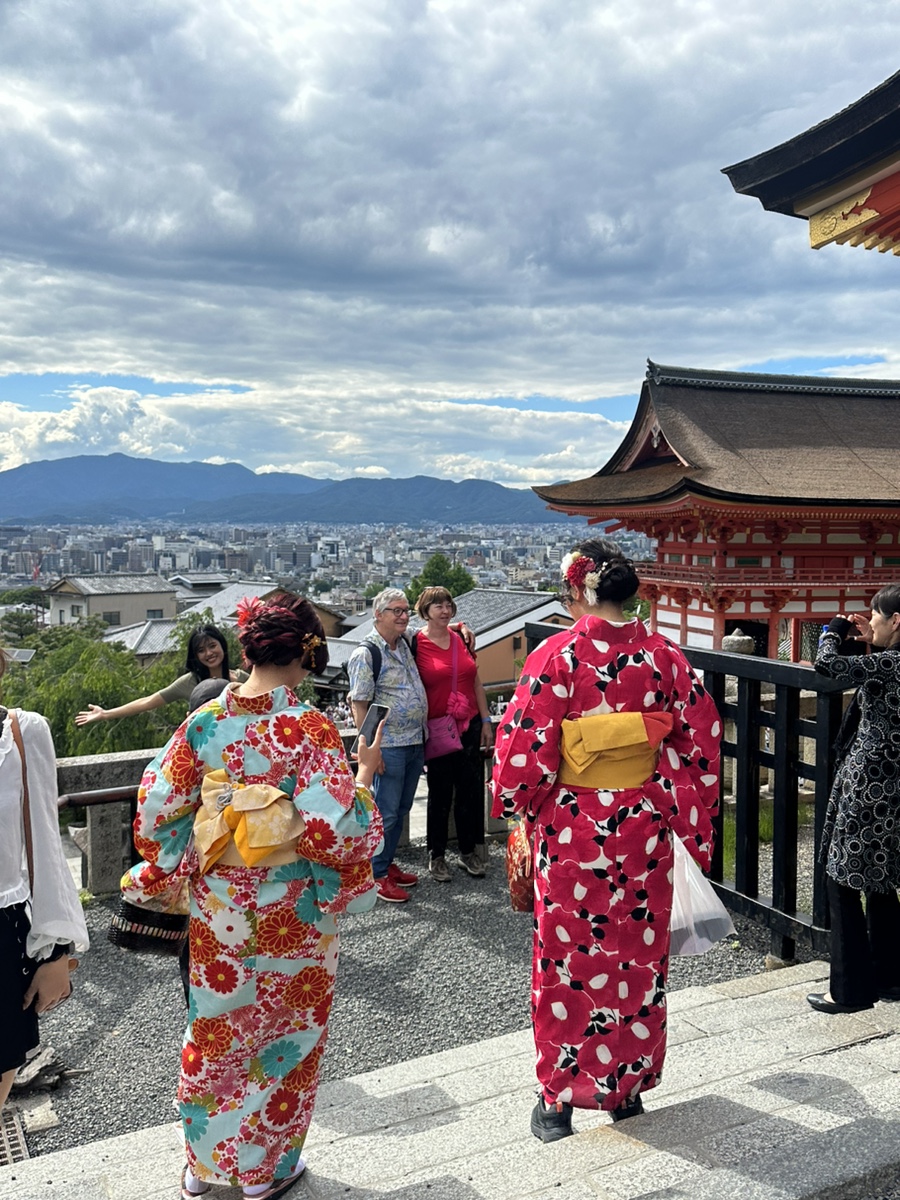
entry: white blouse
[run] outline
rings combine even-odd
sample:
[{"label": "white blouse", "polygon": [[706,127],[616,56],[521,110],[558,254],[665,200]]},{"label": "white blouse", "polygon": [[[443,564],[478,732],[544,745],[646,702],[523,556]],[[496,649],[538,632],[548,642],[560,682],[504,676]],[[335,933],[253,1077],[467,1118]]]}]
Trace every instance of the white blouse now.
[{"label": "white blouse", "polygon": [[59,833],[57,800],[56,757],[49,725],[43,716],[33,712],[16,709],[26,757],[34,857],[34,899],[30,895],[24,836],[22,772],[20,757],[14,741],[9,717],[4,721],[0,741],[0,827],[4,835],[0,840],[0,908],[29,901],[31,926],[26,945],[28,955],[38,960],[45,958],[57,944],[74,942],[79,948],[87,948],[89,941],[84,915],[75,885],[64,856]]}]

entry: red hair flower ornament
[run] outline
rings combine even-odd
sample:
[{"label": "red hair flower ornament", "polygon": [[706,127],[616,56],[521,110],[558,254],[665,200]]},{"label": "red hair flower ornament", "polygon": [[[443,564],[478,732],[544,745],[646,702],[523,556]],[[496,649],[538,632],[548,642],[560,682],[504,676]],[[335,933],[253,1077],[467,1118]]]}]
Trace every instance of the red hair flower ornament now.
[{"label": "red hair flower ornament", "polygon": [[599,585],[603,572],[608,567],[608,563],[595,564],[593,560],[585,555],[571,552],[564,557],[561,563],[561,573],[571,587],[583,590],[585,603],[589,606],[594,606],[598,603],[596,590]]},{"label": "red hair flower ornament", "polygon": [[257,617],[264,607],[258,597],[250,596],[239,600],[236,607],[237,623],[240,628],[244,628],[253,620]]}]

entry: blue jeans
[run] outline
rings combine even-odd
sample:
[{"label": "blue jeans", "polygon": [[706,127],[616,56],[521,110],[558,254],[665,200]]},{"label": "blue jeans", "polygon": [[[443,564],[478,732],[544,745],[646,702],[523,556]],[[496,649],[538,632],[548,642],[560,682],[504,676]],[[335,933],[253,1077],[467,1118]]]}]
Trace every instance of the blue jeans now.
[{"label": "blue jeans", "polygon": [[385,769],[384,773],[375,776],[373,788],[375,802],[381,814],[384,828],[384,849],[372,860],[373,876],[377,879],[385,877],[393,860],[402,831],[405,817],[410,812],[419,778],[422,773],[424,762],[424,744],[381,748]]}]

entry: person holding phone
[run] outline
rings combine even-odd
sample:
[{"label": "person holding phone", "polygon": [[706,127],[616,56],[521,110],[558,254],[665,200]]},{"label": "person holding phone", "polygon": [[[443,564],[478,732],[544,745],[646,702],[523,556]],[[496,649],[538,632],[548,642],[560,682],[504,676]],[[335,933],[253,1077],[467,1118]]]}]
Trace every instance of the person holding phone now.
[{"label": "person holding phone", "polygon": [[831,920],[830,980],[828,992],[808,994],[807,1000],[815,1010],[829,1014],[852,1013],[872,1008],[877,1001],[900,1002],[900,963],[896,951],[900,929],[900,763],[900,584],[882,587],[872,599],[869,618],[858,612],[835,616],[823,633],[815,664],[817,672],[858,690],[842,726],[833,787],[828,803],[819,852],[824,867]]},{"label": "person holding phone", "polygon": [[[384,725],[381,742],[382,771],[375,776],[373,794],[384,825],[384,846],[372,863],[378,898],[389,903],[404,903],[410,900],[409,889],[419,881],[416,874],[402,871],[394,861],[405,818],[411,809],[418,781],[424,765],[424,743],[428,704],[424,687],[409,644],[404,636],[410,619],[410,607],[404,591],[388,588],[378,594],[373,601],[374,629],[350,657],[348,664],[351,708],[357,729],[362,727],[370,706],[376,704],[388,707],[390,714]],[[380,654],[379,671],[374,673],[371,647],[376,647]]]}]

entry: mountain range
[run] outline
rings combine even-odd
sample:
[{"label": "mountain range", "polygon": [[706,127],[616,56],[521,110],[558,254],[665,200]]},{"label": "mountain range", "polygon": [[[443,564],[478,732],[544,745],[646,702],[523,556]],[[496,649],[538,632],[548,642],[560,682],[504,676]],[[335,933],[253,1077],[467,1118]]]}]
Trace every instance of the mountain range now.
[{"label": "mountain range", "polygon": [[434,521],[449,524],[558,522],[566,518],[548,510],[532,491],[507,488],[489,481],[474,479],[456,482],[421,475],[402,479],[321,480],[293,473],[256,474],[237,463],[163,462],[120,454],[79,456],[34,462],[0,472],[0,522],[7,524],[32,523],[107,524],[120,520],[160,520],[195,523],[248,522],[272,525],[298,522],[359,523],[419,523]]}]

